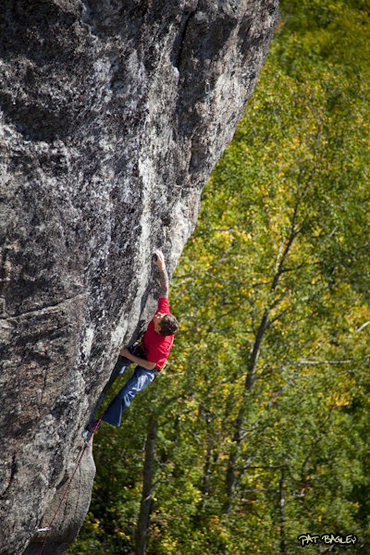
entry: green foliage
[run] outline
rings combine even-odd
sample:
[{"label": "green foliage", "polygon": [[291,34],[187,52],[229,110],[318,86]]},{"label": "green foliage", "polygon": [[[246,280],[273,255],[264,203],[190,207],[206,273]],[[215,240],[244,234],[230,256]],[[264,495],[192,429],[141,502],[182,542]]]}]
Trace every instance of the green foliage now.
[{"label": "green foliage", "polygon": [[[102,427],[94,450],[98,469],[91,510],[78,541],[67,553],[132,553],[141,494],[143,451],[148,413],[158,417],[155,476],[147,552],[152,554],[297,553],[299,534],[354,533],[364,542],[366,534],[366,434],[368,354],[368,244],[367,189],[367,134],[368,18],[363,1],[282,1],[282,19],[256,91],[239,125],[233,141],[217,165],[203,194],[199,223],[186,248],[173,281],[170,305],[181,318],[181,329],[168,368],[131,407],[120,430]],[[317,553],[317,547],[305,548],[307,553]]]}]

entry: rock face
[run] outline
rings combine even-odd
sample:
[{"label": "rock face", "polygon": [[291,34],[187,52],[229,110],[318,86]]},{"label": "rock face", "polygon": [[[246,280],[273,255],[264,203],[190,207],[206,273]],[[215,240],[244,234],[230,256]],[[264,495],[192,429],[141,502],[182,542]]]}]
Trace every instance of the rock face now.
[{"label": "rock face", "polygon": [[[121,344],[129,344],[153,312],[156,282],[151,259],[152,250],[161,245],[171,272],[195,224],[202,186],[231,137],[254,86],[278,17],[277,0],[3,0],[0,12],[0,153],[1,205],[0,228],[1,246],[1,390],[0,544],[1,554],[38,553],[44,536],[36,530],[50,521],[83,445],[80,433],[94,404],[110,376]],[[89,506],[94,470],[90,446],[62,509],[54,523],[44,553],[62,553],[77,534]]]}]

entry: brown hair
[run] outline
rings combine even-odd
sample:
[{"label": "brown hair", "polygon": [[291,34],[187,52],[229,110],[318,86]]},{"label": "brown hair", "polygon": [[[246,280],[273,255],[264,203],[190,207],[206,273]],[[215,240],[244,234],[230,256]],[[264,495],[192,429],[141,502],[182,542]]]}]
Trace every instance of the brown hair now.
[{"label": "brown hair", "polygon": [[175,334],[178,330],[179,329],[179,325],[177,319],[171,314],[167,314],[161,319],[160,324],[160,335],[162,335],[166,336]]}]

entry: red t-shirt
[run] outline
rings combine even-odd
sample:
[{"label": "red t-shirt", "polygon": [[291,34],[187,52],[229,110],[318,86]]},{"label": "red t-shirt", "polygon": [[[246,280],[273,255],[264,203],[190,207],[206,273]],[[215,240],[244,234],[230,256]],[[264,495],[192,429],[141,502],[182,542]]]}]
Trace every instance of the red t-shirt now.
[{"label": "red t-shirt", "polygon": [[[164,336],[155,332],[153,319],[149,324],[149,325],[142,339],[142,345],[146,355],[146,359],[151,362],[155,362],[156,364],[155,368],[159,369],[163,367],[168,357],[174,341],[174,335]],[[170,314],[169,303],[167,298],[160,298],[158,301],[158,307],[156,312]]]}]

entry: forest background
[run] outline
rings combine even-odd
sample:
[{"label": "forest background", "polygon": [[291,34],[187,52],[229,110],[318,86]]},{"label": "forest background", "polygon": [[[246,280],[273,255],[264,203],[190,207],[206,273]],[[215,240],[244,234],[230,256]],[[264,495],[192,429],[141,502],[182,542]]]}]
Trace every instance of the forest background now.
[{"label": "forest background", "polygon": [[94,449],[97,471],[91,507],[82,532],[68,554],[175,554],[324,553],[331,547],[322,543],[301,548],[300,534],[355,534],[358,539],[350,553],[365,552],[369,471],[366,465],[367,380],[369,361],[368,263],[367,162],[368,79],[368,17],[365,0],[282,0],[281,19],[255,91],[231,143],[214,170],[204,191],[197,228],[185,249],[171,285],[171,309],[180,318],[181,330],[165,371],[132,404],[118,430],[104,424],[96,436]]}]

